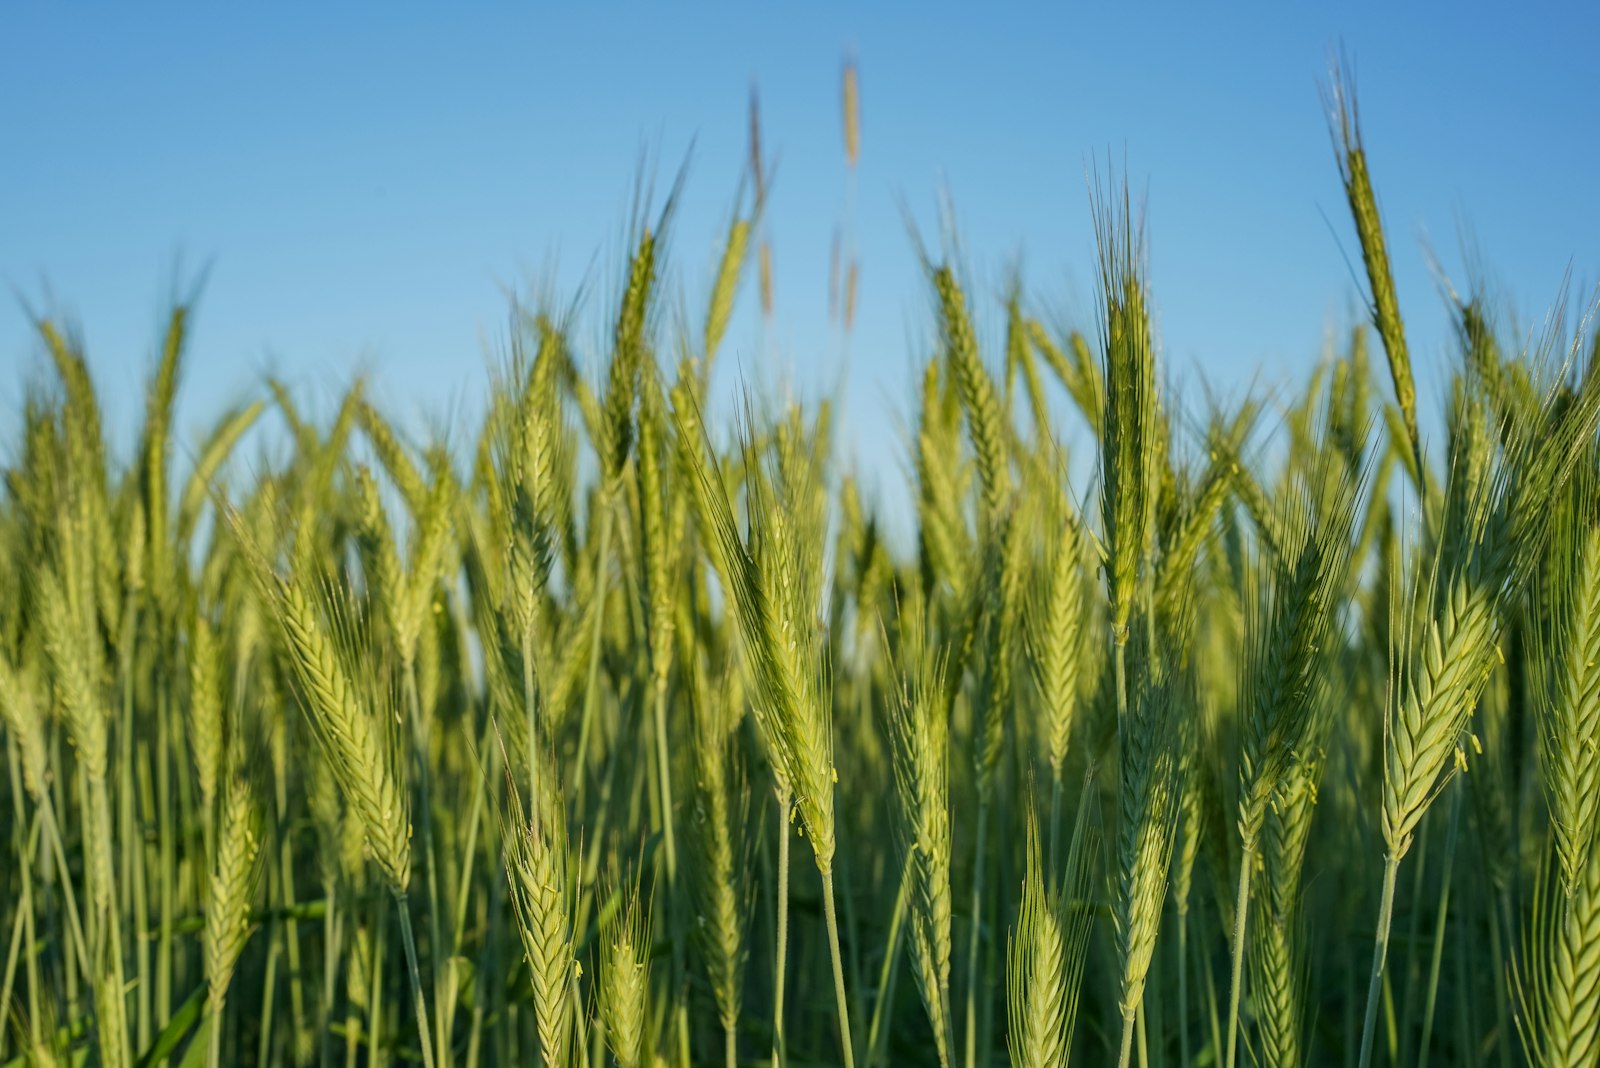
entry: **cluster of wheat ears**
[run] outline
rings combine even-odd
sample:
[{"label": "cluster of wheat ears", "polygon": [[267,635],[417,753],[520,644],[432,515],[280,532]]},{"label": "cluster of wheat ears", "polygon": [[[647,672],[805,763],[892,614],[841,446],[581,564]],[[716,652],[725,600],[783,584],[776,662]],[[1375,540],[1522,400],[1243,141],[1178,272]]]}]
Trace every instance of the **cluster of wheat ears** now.
[{"label": "cluster of wheat ears", "polygon": [[[698,315],[662,313],[673,196],[635,224],[594,380],[576,351],[574,314],[520,302],[471,448],[406,439],[355,384],[326,423],[307,418],[281,382],[220,417],[175,466],[171,419],[190,308],[172,312],[132,460],[114,457],[79,342],[52,317],[35,320],[49,364],[12,424],[0,508],[0,820],[10,831],[0,875],[0,1064],[593,1065],[1066,1065],[1199,1065],[1600,1063],[1600,376],[1594,333],[1556,309],[1547,328],[1508,342],[1483,297],[1446,295],[1460,341],[1436,448],[1423,440],[1403,325],[1353,105],[1336,81],[1327,103],[1389,381],[1372,373],[1363,323],[1290,395],[1185,409],[1158,368],[1143,226],[1121,187],[1094,193],[1100,304],[1089,334],[1046,329],[1015,286],[1003,298],[1004,347],[984,353],[957,262],[923,255],[937,328],[907,437],[914,541],[902,549],[830,448],[830,408],[744,402],[728,434],[707,425],[709,382],[749,263],[772,300],[758,144]],[[1099,462],[1080,493],[1070,486],[1065,441],[1087,442]],[[859,153],[854,71],[846,71],[846,163]],[[852,257],[838,315],[848,327],[857,288]]]}]

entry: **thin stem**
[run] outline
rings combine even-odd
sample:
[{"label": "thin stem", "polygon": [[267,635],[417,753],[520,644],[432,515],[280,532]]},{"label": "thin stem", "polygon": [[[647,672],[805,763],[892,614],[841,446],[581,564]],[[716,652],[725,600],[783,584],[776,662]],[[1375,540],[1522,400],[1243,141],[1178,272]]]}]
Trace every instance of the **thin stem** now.
[{"label": "thin stem", "polygon": [[367,1038],[369,1054],[368,1063],[382,1068],[387,1062],[382,1037],[385,1015],[383,1007],[384,983],[384,964],[388,942],[386,930],[386,904],[389,898],[379,892],[373,895],[372,943],[371,966],[369,976],[369,1023]]},{"label": "thin stem", "polygon": [[[109,948],[109,961],[103,966],[108,969],[106,989],[119,992],[126,989],[122,939],[119,925],[113,912],[117,898],[116,880],[110,857],[111,812],[109,794],[105,781],[101,778],[89,780],[89,793],[92,810],[91,828],[95,843],[92,847],[96,860],[90,861],[94,871],[98,872],[98,890],[91,890],[91,901],[100,903],[95,911],[99,919],[101,946]],[[130,1044],[127,1029],[125,997],[117,997],[122,1004],[107,1009],[108,1020],[101,1025],[104,1030],[100,1042],[102,1053],[109,1051],[121,1064],[128,1061]]]},{"label": "thin stem", "polygon": [[854,1068],[854,1061],[848,1010],[847,996],[840,947],[832,872],[824,872],[822,879],[824,909],[834,981],[844,1068]]},{"label": "thin stem", "polygon": [[405,952],[424,1068],[434,1068],[435,1062],[432,1043],[432,1032],[430,1027],[417,958],[413,931],[409,913],[406,894],[396,888],[393,893],[399,916],[403,945]]},{"label": "thin stem", "polygon": [[[36,812],[31,829],[24,835],[24,820],[20,803],[14,810],[14,835],[17,846],[17,856],[23,860],[20,866],[21,897],[14,915],[3,980],[0,984],[0,1005],[11,1005],[13,986],[22,945],[25,939],[29,947],[27,963],[30,1009],[29,1027],[33,1048],[38,1048],[37,997],[38,983],[36,941],[33,924],[32,871],[36,846],[39,842],[40,820]],[[19,780],[15,746],[7,746],[14,796],[18,796]],[[5,1039],[0,1036],[0,1057],[5,1053]]]},{"label": "thin stem", "polygon": [[1441,887],[1433,942],[1420,1045],[1416,1062],[1418,1068],[1425,1068],[1428,1062],[1436,1007],[1442,959],[1448,920],[1454,857],[1457,843],[1463,787],[1459,785],[1453,794],[1445,848],[1444,868],[1441,877]]},{"label": "thin stem", "polygon": [[43,792],[39,809],[45,832],[50,841],[56,874],[56,882],[61,891],[67,917],[69,930],[76,948],[76,959],[83,974],[90,974],[88,945],[76,900],[76,895],[54,811],[54,804],[48,792]]},{"label": "thin stem", "polygon": [[790,792],[786,787],[778,791],[778,865],[776,895],[776,933],[773,1026],[773,1068],[783,1068],[786,1064],[786,1050],[784,1036],[784,1010],[788,923],[789,858],[790,846],[788,819]]},{"label": "thin stem", "polygon": [[1377,1011],[1382,989],[1392,915],[1394,893],[1400,858],[1392,854],[1386,855],[1382,893],[1375,937],[1373,962],[1360,1047],[1359,1068],[1368,1068],[1371,1062],[1371,1048],[1375,1030]]},{"label": "thin stem", "polygon": [[[667,678],[665,672],[658,672],[655,679],[654,714],[662,827],[668,880],[669,910],[676,928],[682,930],[677,858],[673,813],[673,799],[670,769],[669,739],[667,728]],[[684,1068],[690,1065],[689,1030],[685,993],[686,968],[681,937],[671,940],[672,954],[672,996],[675,1027],[678,1037],[679,1065]]]},{"label": "thin stem", "polygon": [[1127,715],[1128,709],[1126,678],[1126,667],[1125,644],[1119,642],[1114,645],[1114,674],[1119,727],[1123,718]]},{"label": "thin stem", "polygon": [[987,845],[988,813],[988,801],[981,799],[978,805],[970,920],[967,955],[967,973],[965,1019],[965,1068],[974,1068],[976,1061],[977,1029],[977,1015],[976,1011],[978,987],[984,859]]},{"label": "thin stem", "polygon": [[453,947],[443,941],[444,926],[441,920],[438,884],[438,859],[435,842],[428,761],[429,735],[421,707],[414,656],[408,656],[403,666],[405,696],[412,724],[420,819],[421,836],[427,873],[427,896],[430,944],[444,958],[436,968],[433,994],[440,1027],[437,1057],[440,1062],[449,1064],[448,1050],[445,1045],[454,1008],[449,1003],[444,971],[453,955]]},{"label": "thin stem", "polygon": [[1136,1029],[1135,1022],[1135,1012],[1124,1012],[1122,1019],[1121,1040],[1118,1062],[1119,1068],[1128,1068],[1131,1063],[1134,1037]]},{"label": "thin stem", "polygon": [[341,940],[340,918],[333,879],[325,875],[323,881],[324,899],[326,903],[323,920],[323,984],[319,1023],[319,1065],[323,1068],[330,1068],[332,1061],[332,1024]]},{"label": "thin stem", "polygon": [[1236,1064],[1239,1010],[1241,998],[1250,885],[1254,860],[1254,846],[1247,846],[1242,851],[1237,885],[1232,950],[1232,969],[1228,1013],[1227,1047],[1225,1068],[1232,1068]]},{"label": "thin stem", "polygon": [[[278,937],[280,920],[274,915],[265,928],[268,951],[262,986],[262,997],[258,1011],[261,1021],[269,1021],[274,1018],[277,987],[277,967],[281,949]],[[263,1027],[259,1029],[257,1045],[257,1064],[270,1063],[269,1058],[271,1054],[274,1031],[271,1027]],[[272,900],[281,875],[276,863],[269,865],[270,875],[268,900]]]},{"label": "thin stem", "polygon": [[[1202,953],[1194,964],[1203,982],[1204,1002],[1204,1021],[1209,1032],[1211,1045],[1215,1049],[1221,1048],[1223,1040],[1219,1015],[1214,970],[1206,959]],[[1206,922],[1205,910],[1200,910],[1196,915],[1196,922],[1199,928],[1199,944],[1206,945],[1209,932]]]},{"label": "thin stem", "polygon": [[[177,871],[177,834],[173,819],[172,761],[162,758],[157,765],[157,804],[159,823],[159,840],[158,849],[160,861],[158,941],[156,963],[155,1025],[158,1031],[165,1028],[171,1016],[174,938],[173,929],[176,907],[174,882]],[[159,686],[158,712],[161,738],[160,751],[168,754],[173,735],[172,722],[174,710],[166,679],[162,676]],[[299,982],[297,969],[294,988],[298,992]]]},{"label": "thin stem", "polygon": [[1053,875],[1059,871],[1058,864],[1059,856],[1058,845],[1063,783],[1062,769],[1056,766],[1052,771],[1052,782],[1049,823],[1048,870]]},{"label": "thin stem", "polygon": [[1178,996],[1179,1004],[1179,1034],[1181,1062],[1186,1068],[1191,1062],[1191,1045],[1189,1011],[1188,970],[1188,922],[1187,907],[1177,913]]},{"label": "thin stem", "polygon": [[902,867],[902,874],[891,919],[884,959],[880,972],[877,993],[868,1031],[867,1046],[867,1060],[868,1068],[874,1063],[878,1054],[886,1005],[893,985],[893,977],[899,961],[899,943],[910,890],[913,868],[908,855],[907,861]]},{"label": "thin stem", "polygon": [[[1113,657],[1117,715],[1118,737],[1121,738],[1128,711],[1126,672],[1125,640],[1118,640],[1114,634],[1113,645]],[[1121,1046],[1119,1057],[1120,1068],[1126,1068],[1130,1064],[1135,1025],[1135,1009],[1125,1007],[1123,1011]],[[1125,960],[1118,963],[1125,969],[1127,964]]]},{"label": "thin stem", "polygon": [[208,1068],[217,1068],[221,1063],[220,1055],[223,1017],[224,999],[220,999],[212,1005],[210,1018],[207,1023],[208,1031],[208,1051],[207,1064]]},{"label": "thin stem", "polygon": [[1511,1037],[1513,1033],[1508,1010],[1509,1001],[1506,978],[1507,966],[1501,923],[1501,915],[1507,908],[1496,909],[1497,903],[1505,907],[1506,893],[1503,889],[1488,903],[1490,944],[1495,992],[1496,1038],[1502,1068],[1512,1068],[1512,1048]]}]

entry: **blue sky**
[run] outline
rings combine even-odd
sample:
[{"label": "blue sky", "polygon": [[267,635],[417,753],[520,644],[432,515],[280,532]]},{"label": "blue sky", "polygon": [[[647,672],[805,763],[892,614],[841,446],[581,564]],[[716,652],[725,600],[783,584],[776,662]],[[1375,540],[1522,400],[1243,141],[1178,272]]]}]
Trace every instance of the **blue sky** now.
[{"label": "blue sky", "polygon": [[[655,160],[659,193],[693,145],[690,174],[673,241],[673,291],[697,320],[745,154],[747,90],[759,84],[767,148],[781,158],[769,215],[779,301],[771,335],[748,313],[731,330],[723,375],[844,398],[844,447],[878,491],[898,487],[912,364],[930,344],[930,306],[905,225],[906,211],[936,244],[941,192],[951,194],[988,351],[998,351],[998,294],[1018,255],[1040,311],[1092,329],[1093,252],[1086,170],[1110,157],[1148,197],[1152,285],[1165,364],[1177,382],[1213,381],[1225,390],[1297,380],[1360,307],[1345,255],[1356,255],[1317,89],[1338,42],[1355,61],[1366,136],[1426,402],[1437,406],[1450,334],[1423,243],[1461,280],[1465,229],[1526,329],[1537,323],[1569,267],[1581,294],[1600,277],[1600,140],[1595,137],[1600,88],[1592,47],[1600,17],[1582,7],[1422,11],[1422,5],[1246,4],[1219,15],[1195,5],[754,5],[498,5],[275,5],[221,15],[222,6],[5,5],[0,19],[0,280],[37,306],[70,312],[83,328],[114,431],[128,447],[166,303],[208,265],[178,419],[180,442],[192,442],[223,403],[254,393],[269,369],[324,409],[357,369],[371,372],[378,398],[414,427],[461,422],[481,400],[489,352],[504,333],[506,293],[551,280],[560,294],[589,282],[583,340],[598,345],[616,288],[631,195],[642,157]],[[862,268],[858,328],[846,347],[827,321],[828,245],[849,205]],[[0,428],[14,424],[27,374],[43,365],[19,303],[0,302]],[[839,70],[848,49],[861,67],[864,151],[850,200],[840,134]]]}]

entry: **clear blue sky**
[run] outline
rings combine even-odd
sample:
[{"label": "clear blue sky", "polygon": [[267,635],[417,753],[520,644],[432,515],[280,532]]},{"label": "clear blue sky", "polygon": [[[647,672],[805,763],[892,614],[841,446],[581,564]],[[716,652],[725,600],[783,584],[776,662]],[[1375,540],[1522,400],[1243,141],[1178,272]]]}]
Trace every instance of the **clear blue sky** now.
[{"label": "clear blue sky", "polygon": [[[4,5],[0,22],[0,280],[37,305],[70,311],[84,329],[114,430],[128,447],[162,312],[179,285],[210,265],[177,419],[181,442],[193,442],[209,416],[275,371],[323,408],[358,368],[373,372],[378,398],[419,428],[478,410],[489,348],[504,332],[506,293],[554,275],[561,290],[591,280],[587,340],[599,341],[615,289],[632,187],[644,153],[658,160],[660,191],[693,144],[692,171],[674,239],[674,285],[690,308],[700,308],[745,153],[747,88],[760,84],[767,147],[782,158],[770,211],[778,290],[777,325],[769,348],[753,315],[736,322],[724,360],[762,383],[786,376],[807,397],[844,383],[846,447],[879,490],[898,488],[903,457],[895,429],[932,331],[902,209],[936,242],[940,190],[952,194],[990,355],[998,349],[997,299],[1007,266],[1019,252],[1039,308],[1092,327],[1092,244],[1085,169],[1110,154],[1147,194],[1158,331],[1170,373],[1192,384],[1200,371],[1225,388],[1300,379],[1329,331],[1360,313],[1344,251],[1355,252],[1316,86],[1338,41],[1355,61],[1366,136],[1427,401],[1436,405],[1450,336],[1422,243],[1460,280],[1464,225],[1527,325],[1538,321],[1569,266],[1580,287],[1600,279],[1600,90],[1593,5],[1560,8],[1334,4],[1184,5],[870,5],[494,5],[432,5],[227,5]],[[858,329],[847,353],[827,324],[829,239],[847,204],[837,85],[847,48],[862,68],[863,150],[853,217],[862,270]],[[0,429],[14,427],[26,373],[43,367],[21,307],[0,298]]]}]

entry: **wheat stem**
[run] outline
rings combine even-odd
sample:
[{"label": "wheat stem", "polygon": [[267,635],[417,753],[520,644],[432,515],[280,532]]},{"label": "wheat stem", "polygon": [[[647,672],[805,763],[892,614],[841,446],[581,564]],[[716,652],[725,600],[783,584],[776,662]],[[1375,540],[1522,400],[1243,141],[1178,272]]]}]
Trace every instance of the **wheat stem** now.
[{"label": "wheat stem", "polygon": [[822,882],[824,910],[834,982],[836,1003],[844,1068],[854,1068],[854,1060],[843,966],[841,957],[832,873],[823,873]]},{"label": "wheat stem", "polygon": [[895,975],[898,967],[900,942],[915,870],[913,862],[909,858],[902,866],[902,873],[891,917],[885,948],[885,957],[881,967],[874,1007],[868,1030],[867,1045],[867,1063],[869,1068],[877,1061],[880,1053],[880,1041],[885,1033],[882,1028],[887,1003],[892,996]]},{"label": "wheat stem", "polygon": [[976,831],[967,952],[967,977],[965,1001],[965,1068],[974,1068],[977,1051],[977,1008],[981,939],[981,918],[989,807],[986,801],[980,800],[976,815]]},{"label": "wheat stem", "polygon": [[1255,857],[1254,850],[1247,849],[1242,852],[1237,883],[1232,948],[1232,967],[1228,1011],[1227,1050],[1224,1064],[1229,1068],[1236,1064],[1239,1015],[1246,944],[1247,915],[1250,902],[1249,890]]},{"label": "wheat stem", "polygon": [[1135,1021],[1136,1011],[1124,1010],[1121,1019],[1121,1035],[1118,1059],[1119,1068],[1129,1068],[1131,1063],[1136,1026]]},{"label": "wheat stem", "polygon": [[790,846],[789,810],[790,806],[790,789],[781,786],[777,791],[777,819],[778,845],[776,895],[776,924],[774,966],[773,1044],[772,1061],[775,1068],[786,1068],[787,1056],[784,1035],[784,1020],[786,961],[788,945],[788,909]]},{"label": "wheat stem", "polygon": [[399,916],[403,947],[405,951],[411,992],[415,1013],[422,1059],[424,1068],[435,1068],[435,1059],[426,1003],[417,955],[413,930],[408,907],[406,893],[394,889],[393,896]]},{"label": "wheat stem", "polygon": [[1368,1068],[1371,1062],[1371,1048],[1374,1037],[1378,1005],[1381,994],[1391,925],[1394,894],[1400,859],[1389,852],[1385,857],[1385,865],[1375,937],[1373,960],[1359,1053],[1359,1068]]},{"label": "wheat stem", "polygon": [[1429,1058],[1444,946],[1447,929],[1454,862],[1461,813],[1462,795],[1466,784],[1458,784],[1452,798],[1445,850],[1445,855],[1432,949],[1421,1039],[1418,1047],[1417,1068],[1426,1068]]},{"label": "wheat stem", "polygon": [[[667,677],[658,673],[653,690],[655,736],[663,838],[668,879],[669,909],[675,928],[682,929],[678,876],[678,860],[674,822],[667,713]],[[678,1053],[681,1068],[687,1068],[689,1061],[689,1028],[686,999],[687,974],[681,938],[672,938],[672,976],[674,1028],[678,1038]]]},{"label": "wheat stem", "polygon": [[1179,1011],[1179,1039],[1180,1063],[1185,1066],[1192,1064],[1189,1010],[1188,967],[1188,922],[1187,909],[1180,909],[1177,915],[1178,1003]]}]

